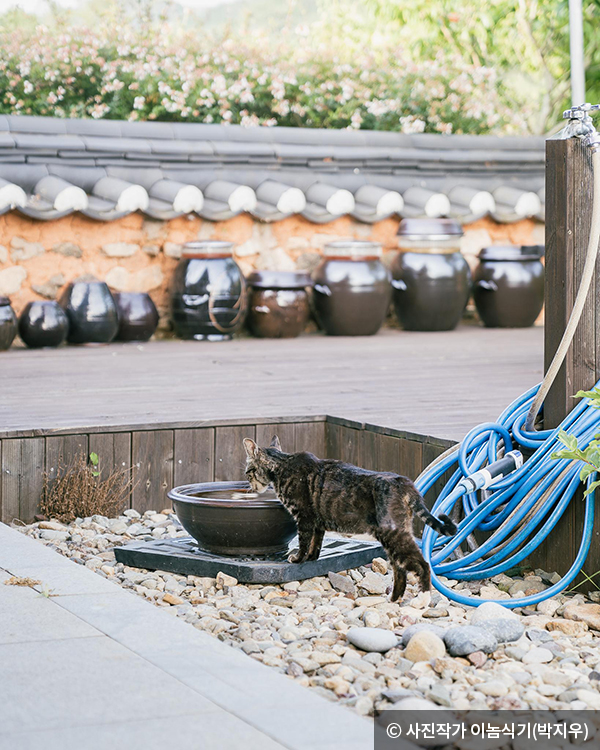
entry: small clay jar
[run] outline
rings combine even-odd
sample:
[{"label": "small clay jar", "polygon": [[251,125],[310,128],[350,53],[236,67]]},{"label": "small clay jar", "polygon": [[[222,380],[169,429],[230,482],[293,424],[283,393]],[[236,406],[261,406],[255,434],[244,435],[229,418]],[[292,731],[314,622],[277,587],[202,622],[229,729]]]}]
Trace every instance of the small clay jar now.
[{"label": "small clay jar", "polygon": [[118,330],[118,317],[117,308],[113,297],[106,283],[98,281],[77,281],[68,285],[58,302],[65,312],[69,321],[69,332],[67,338],[68,342],[73,344],[100,343],[107,343],[113,340]]},{"label": "small clay jar", "polygon": [[17,333],[17,318],[11,306],[10,301],[7,297],[0,297],[0,351],[7,350],[11,345]]},{"label": "small clay jar", "polygon": [[233,242],[208,241],[187,242],[183,247],[181,258],[174,272],[171,296],[171,317],[176,334],[184,339],[217,341],[231,339],[233,334],[242,326],[246,315],[247,303],[246,284],[242,273],[232,256]]},{"label": "small clay jar", "polygon": [[68,318],[62,308],[54,301],[35,301],[29,303],[22,312],[19,318],[18,327],[19,335],[28,348],[36,348],[57,347],[65,341],[69,328]]},{"label": "small clay jar", "polygon": [[403,219],[400,224],[398,235],[399,252],[391,265],[394,291],[393,298],[396,315],[404,330],[435,331],[451,330],[457,326],[463,314],[470,294],[471,278],[467,262],[460,252],[460,239],[464,233],[460,225],[449,219]]},{"label": "small clay jar", "polygon": [[119,327],[116,339],[120,341],[148,341],[156,330],[159,320],[158,312],[154,303],[147,293],[131,292],[123,292],[114,294],[119,320]]},{"label": "small clay jar", "polygon": [[544,269],[541,259],[544,250],[544,246],[492,246],[482,249],[479,255],[479,263],[474,274],[474,301],[480,317],[486,327],[528,327],[534,324],[542,309],[544,302]]},{"label": "small clay jar", "polygon": [[342,335],[349,336],[372,335],[378,332],[388,312],[392,290],[390,274],[381,261],[382,248],[379,243],[364,241],[349,240],[329,243],[324,248],[325,257],[312,274],[314,311],[319,325],[329,335]]},{"label": "small clay jar", "polygon": [[313,285],[309,273],[260,271],[250,274],[247,279],[249,290],[249,305],[247,321],[248,328],[254,336],[262,338],[296,338],[304,329],[310,317],[310,307],[307,288]]}]

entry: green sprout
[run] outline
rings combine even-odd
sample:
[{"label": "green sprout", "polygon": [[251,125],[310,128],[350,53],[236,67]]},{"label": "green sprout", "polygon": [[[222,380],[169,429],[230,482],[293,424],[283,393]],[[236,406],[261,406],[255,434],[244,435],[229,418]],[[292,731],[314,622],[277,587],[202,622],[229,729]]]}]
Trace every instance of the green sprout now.
[{"label": "green sprout", "polygon": [[[566,447],[551,454],[551,459],[564,459],[584,462],[580,474],[580,482],[586,482],[593,473],[600,473],[600,434],[595,435],[593,439],[583,451],[578,445],[577,438],[563,430],[558,433],[558,440]],[[575,398],[588,398],[593,408],[600,409],[600,389],[595,388],[591,391],[578,391]],[[585,497],[594,492],[600,485],[600,480],[595,480],[589,484],[584,493]]]},{"label": "green sprout", "polygon": [[97,453],[91,452],[89,455],[89,459],[90,463],[96,470],[92,472],[92,477],[96,477],[100,476],[100,473],[97,469],[99,462],[99,457]]}]

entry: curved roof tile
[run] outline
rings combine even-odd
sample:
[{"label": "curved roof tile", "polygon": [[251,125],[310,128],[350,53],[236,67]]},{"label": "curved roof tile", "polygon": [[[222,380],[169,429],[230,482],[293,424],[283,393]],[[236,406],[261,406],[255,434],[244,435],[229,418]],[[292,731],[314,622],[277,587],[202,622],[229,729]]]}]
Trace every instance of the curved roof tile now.
[{"label": "curved roof tile", "polygon": [[251,128],[212,124],[79,120],[7,115],[0,117],[0,213],[13,209],[38,219],[51,220],[77,210],[97,220],[110,221],[140,210],[157,219],[167,219],[193,212],[208,220],[223,220],[245,211],[264,221],[275,221],[297,213],[316,223],[326,223],[346,213],[368,224],[389,216],[450,215],[465,223],[489,215],[500,222],[512,222],[528,216],[544,220],[544,139],[540,137],[505,137],[460,135],[404,134],[380,131],[328,130],[293,128]]}]

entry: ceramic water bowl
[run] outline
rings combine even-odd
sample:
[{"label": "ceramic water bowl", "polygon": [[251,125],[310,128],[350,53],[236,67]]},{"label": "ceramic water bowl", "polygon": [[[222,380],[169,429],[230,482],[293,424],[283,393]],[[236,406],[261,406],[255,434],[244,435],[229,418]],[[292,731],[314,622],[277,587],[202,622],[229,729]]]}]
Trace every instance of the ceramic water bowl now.
[{"label": "ceramic water bowl", "polygon": [[297,533],[294,519],[270,489],[259,495],[252,492],[249,483],[242,481],[230,482],[215,482],[186,485],[174,488],[168,494],[176,514],[185,530],[195,539],[202,550],[214,554],[234,557],[247,556],[269,557],[286,553],[290,542]]}]

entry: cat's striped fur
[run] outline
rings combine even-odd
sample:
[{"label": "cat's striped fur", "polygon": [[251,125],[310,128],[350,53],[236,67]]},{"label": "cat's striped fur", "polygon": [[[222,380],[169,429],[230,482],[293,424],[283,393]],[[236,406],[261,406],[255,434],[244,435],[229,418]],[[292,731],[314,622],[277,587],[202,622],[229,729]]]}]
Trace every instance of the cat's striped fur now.
[{"label": "cat's striped fur", "polygon": [[249,437],[243,441],[247,456],[246,476],[254,491],[262,492],[271,484],[278,497],[294,517],[298,525],[299,550],[289,558],[294,562],[318,559],[325,531],[334,531],[352,534],[370,533],[379,541],[385,550],[394,572],[393,600],[401,598],[405,591],[407,571],[415,572],[424,591],[430,590],[430,571],[413,537],[413,518],[414,514],[441,534],[454,535],[457,526],[446,516],[434,517],[425,506],[423,499],[411,480],[395,473],[369,471],[337,460],[320,459],[308,452],[284,453],[276,436],[269,448],[260,448]]}]

